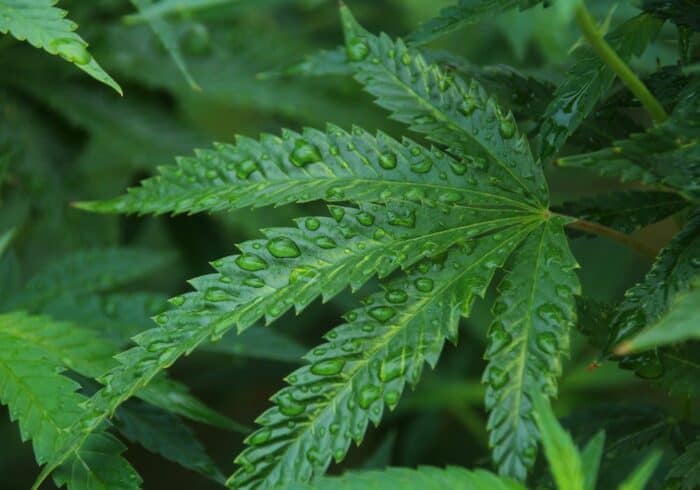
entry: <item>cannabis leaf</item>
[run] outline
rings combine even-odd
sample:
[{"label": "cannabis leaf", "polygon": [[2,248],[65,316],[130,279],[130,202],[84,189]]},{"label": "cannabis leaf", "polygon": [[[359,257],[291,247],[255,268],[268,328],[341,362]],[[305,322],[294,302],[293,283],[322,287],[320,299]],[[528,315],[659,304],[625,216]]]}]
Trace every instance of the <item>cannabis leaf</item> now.
[{"label": "cannabis leaf", "polygon": [[370,488],[377,488],[415,490],[440,490],[444,488],[457,488],[465,490],[479,490],[483,489],[498,490],[524,490],[523,486],[516,482],[493,474],[484,470],[476,470],[472,471],[457,467],[449,467],[442,469],[427,466],[423,466],[416,469],[402,468],[389,468],[384,470],[351,472],[341,477],[331,477],[320,479],[316,484],[293,484],[283,487],[287,490],[358,490]]},{"label": "cannabis leaf", "polygon": [[87,49],[87,44],[75,31],[78,25],[64,17],[68,14],[63,10],[54,6],[57,0],[1,0],[0,5],[0,32],[5,34],[9,33],[20,41],[25,41],[54,55],[58,55],[87,73],[97,80],[110,86],[121,95],[122,91],[120,87],[100,66]]},{"label": "cannabis leaf", "polygon": [[691,200],[697,200],[700,195],[700,146],[698,145],[700,134],[697,122],[697,114],[700,109],[697,94],[700,84],[697,80],[690,83],[681,91],[677,105],[667,120],[649,129],[643,133],[632,134],[628,139],[615,142],[613,147],[593,152],[562,158],[557,162],[562,166],[588,168],[603,175],[618,177],[623,181],[636,180],[646,183],[666,186],[675,190]]},{"label": "cannabis leaf", "polygon": [[700,485],[700,466],[698,463],[700,460],[700,440],[696,440],[688,445],[680,456],[674,460],[671,469],[667,475],[666,479],[672,481],[681,481],[681,490],[692,490],[696,488]]},{"label": "cannabis leaf", "polygon": [[[46,322],[44,318],[29,317],[21,313],[0,314],[0,401],[9,406],[11,419],[18,420],[23,440],[32,440],[37,463],[42,464],[54,458],[67,429],[84,415],[83,405],[86,399],[76,392],[80,385],[61,374],[62,367],[52,359],[47,359],[44,351],[13,333],[13,329],[30,330],[40,330]],[[125,449],[117,440],[97,427],[80,449],[72,452],[53,476],[59,487],[67,483],[70,490],[89,489],[114,489],[124,490],[140,488],[140,479],[134,469],[120,455]]]},{"label": "cannabis leaf", "polygon": [[487,18],[507,11],[517,7],[521,10],[540,4],[543,0],[459,0],[456,5],[442,9],[438,16],[426,22],[408,37],[408,41],[418,44],[427,43],[435,38],[456,30],[467,25],[477,23]]}]

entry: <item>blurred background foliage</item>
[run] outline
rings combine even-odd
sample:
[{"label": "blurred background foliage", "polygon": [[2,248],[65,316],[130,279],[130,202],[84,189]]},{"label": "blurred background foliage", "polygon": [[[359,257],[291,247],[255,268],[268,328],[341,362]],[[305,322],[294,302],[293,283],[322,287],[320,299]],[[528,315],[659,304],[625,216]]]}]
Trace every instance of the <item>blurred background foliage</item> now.
[{"label": "blurred background foliage", "polygon": [[[96,329],[122,346],[164,307],[165,298],[187,290],[186,279],[207,272],[207,262],[233,252],[233,244],[257,235],[257,229],[283,224],[319,205],[274,207],[228,214],[148,218],[93,215],[70,208],[71,201],[113,197],[175,158],[216,141],[231,141],[236,133],[246,135],[334,123],[347,128],[354,123],[400,136],[400,127],[390,121],[343,71],[323,73],[307,69],[304,57],[341,44],[341,33],[335,0],[248,0],[208,2],[207,8],[138,15],[137,6],[147,13],[149,2],[116,0],[63,1],[58,5],[70,12],[99,62],[123,87],[123,98],[61,60],[4,35],[0,40],[0,231],[14,229],[14,235],[0,263],[0,310],[16,306]],[[334,472],[347,468],[426,464],[489,465],[481,377],[486,328],[491,317],[486,299],[464,325],[459,346],[449,346],[437,371],[428,374],[418,388]],[[540,6],[522,13],[515,11],[456,32],[427,46],[430,56],[451,69],[494,79],[499,100],[517,113],[524,128],[541,114],[554,86],[561,81],[572,60],[571,51],[583,41],[573,23]],[[329,327],[340,323],[340,314],[352,304],[347,292],[326,305],[314,304],[301,318],[290,314],[270,329],[258,328],[196,352],[170,370],[172,374],[209,405],[247,427],[267,407],[267,398],[282,386],[282,378]],[[669,445],[686,444],[694,435],[683,430],[684,400],[651,391],[645,382],[609,363],[595,369],[596,352],[578,335],[562,381],[557,408],[580,441],[592,435],[580,429],[592,420],[609,431],[603,482],[627,473],[647,443],[661,433]],[[645,272],[651,261],[603,239],[578,238],[573,242],[585,293],[604,302],[616,299]],[[368,29],[402,37],[451,2],[447,0],[353,0],[350,6]],[[4,408],[0,408],[0,471],[3,490],[27,489],[37,472],[29,443],[22,443]],[[144,488],[218,488],[217,484],[130,444],[127,456],[145,479]],[[42,287],[33,277],[51,271],[70,276],[76,263],[87,265],[83,250],[111,250],[114,246],[123,251],[114,268],[76,279],[78,286],[49,289],[40,301],[22,305],[22,290]],[[555,202],[624,186],[573,170],[556,169],[545,161]],[[631,64],[642,75],[678,63],[677,30],[667,23],[655,44]],[[216,463],[229,474],[233,456],[241,449],[243,435],[200,425],[193,428]],[[589,138],[572,141],[567,151],[591,150],[611,143],[621,114],[606,112],[604,106],[591,118]],[[598,21],[612,28],[638,11],[627,2],[588,1]],[[635,232],[657,250],[678,230],[672,220]],[[638,417],[619,416],[615,402],[637,400]],[[582,312],[583,327],[594,329],[601,318],[593,307]],[[158,36],[158,21],[169,37]]]}]

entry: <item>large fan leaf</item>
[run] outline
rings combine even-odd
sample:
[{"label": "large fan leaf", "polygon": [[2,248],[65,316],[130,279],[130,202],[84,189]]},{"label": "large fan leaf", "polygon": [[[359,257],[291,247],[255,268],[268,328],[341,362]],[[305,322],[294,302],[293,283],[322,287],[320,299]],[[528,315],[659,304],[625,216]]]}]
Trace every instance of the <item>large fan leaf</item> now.
[{"label": "large fan leaf", "polygon": [[489,362],[482,380],[487,383],[486,406],[491,412],[488,425],[494,459],[501,474],[524,480],[529,469],[535,461],[538,433],[532,414],[532,399],[539,394],[554,396],[557,392],[557,378],[561,372],[562,358],[568,354],[569,330],[576,322],[575,295],[580,294],[580,286],[574,270],[578,265],[570,253],[560,218],[553,218],[534,231],[514,254],[512,267],[499,286],[499,295],[494,307],[495,319],[489,330],[489,345],[485,355]]},{"label": "large fan leaf", "polygon": [[108,85],[121,94],[121,88],[100,66],[87,49],[87,44],[75,31],[78,25],[66,18],[66,12],[59,8],[55,7],[56,0],[1,0],[0,5],[0,33],[9,33],[19,40],[28,42],[35,47],[43,49],[53,55],[59,55],[99,81]]},{"label": "large fan leaf", "polygon": [[460,311],[468,314],[474,299],[484,294],[497,267],[501,266],[516,246],[533,226],[513,226],[453,250],[439,262],[420,262],[406,277],[387,284],[385,292],[375,294],[363,302],[367,305],[346,314],[347,322],[326,334],[328,341],[305,356],[309,363],[286,378],[291,385],[272,397],[276,406],[262,414],[257,420],[263,427],[248,438],[249,447],[236,460],[240,467],[228,483],[233,487],[243,489],[267,489],[292,481],[309,481],[326,470],[332,459],[340,463],[353,440],[359,444],[363,438],[369,422],[379,424],[385,404],[394,409],[407,382],[416,385],[425,362],[434,367],[446,339],[456,340]]}]

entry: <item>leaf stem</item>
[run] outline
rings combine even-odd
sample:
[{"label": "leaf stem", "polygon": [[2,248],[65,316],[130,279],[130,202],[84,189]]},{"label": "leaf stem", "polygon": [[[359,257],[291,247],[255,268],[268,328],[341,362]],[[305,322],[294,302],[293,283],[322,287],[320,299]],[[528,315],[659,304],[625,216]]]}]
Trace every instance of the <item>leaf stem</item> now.
[{"label": "leaf stem", "polygon": [[636,97],[650,114],[655,124],[661,123],[668,117],[663,107],[644,84],[611,47],[606,41],[586,7],[584,1],[582,0],[576,8],[576,21],[584,36],[596,53],[606,65],[610,67],[613,71]]},{"label": "leaf stem", "polygon": [[573,218],[577,220],[572,222],[566,226],[583,231],[590,234],[607,237],[632,249],[645,257],[654,259],[657,254],[656,250],[649,247],[645,244],[628,235],[606,226],[593,222],[581,219]]}]

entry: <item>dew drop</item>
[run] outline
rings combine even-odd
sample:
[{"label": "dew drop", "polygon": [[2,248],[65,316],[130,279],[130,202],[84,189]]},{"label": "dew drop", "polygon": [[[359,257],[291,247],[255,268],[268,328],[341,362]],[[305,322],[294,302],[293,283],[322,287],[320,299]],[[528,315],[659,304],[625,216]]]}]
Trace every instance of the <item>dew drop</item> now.
[{"label": "dew drop", "polygon": [[345,215],[345,211],[343,208],[335,207],[330,207],[330,212],[333,217],[336,221],[336,222],[340,222],[344,217]]},{"label": "dew drop", "polygon": [[305,221],[305,226],[307,230],[311,231],[315,231],[319,229],[320,225],[320,221],[316,218],[307,218]]},{"label": "dew drop", "polygon": [[361,388],[358,397],[358,403],[361,408],[366,410],[370,407],[372,403],[378,399],[380,395],[380,391],[378,387],[373,385],[368,385],[368,386]]},{"label": "dew drop", "polygon": [[388,151],[380,154],[378,162],[381,167],[388,170],[396,168],[397,164],[397,157],[395,153]]},{"label": "dew drop", "polygon": [[364,60],[368,55],[370,51],[369,44],[363,37],[357,37],[350,40],[349,41],[346,46],[346,53],[349,60],[357,62]]},{"label": "dew drop", "polygon": [[182,296],[177,296],[170,299],[169,302],[174,305],[178,307],[183,305],[185,302],[185,297],[181,295]]},{"label": "dew drop", "polygon": [[537,335],[536,342],[539,348],[544,352],[548,354],[553,354],[557,351],[558,347],[558,342],[556,337],[553,333],[549,332],[544,332]]},{"label": "dew drop", "polygon": [[504,386],[508,382],[509,378],[508,372],[502,369],[495,366],[491,366],[489,370],[488,379],[489,383],[493,389],[498,389]]},{"label": "dew drop", "polygon": [[344,452],[342,449],[338,449],[334,451],[333,456],[336,463],[339,463],[343,461],[345,453]]},{"label": "dew drop", "polygon": [[290,273],[289,278],[289,282],[293,284],[297,282],[308,282],[314,279],[317,275],[316,271],[312,267],[306,266],[300,266],[294,268]]},{"label": "dew drop", "polygon": [[225,301],[230,299],[230,295],[225,290],[218,288],[208,288],[204,296],[206,301],[214,302],[218,302]]},{"label": "dew drop", "polygon": [[516,127],[513,121],[509,119],[503,119],[500,124],[499,129],[500,133],[503,138],[508,139],[513,137],[516,131]]},{"label": "dew drop", "polygon": [[266,246],[269,252],[276,258],[295,258],[301,256],[301,251],[295,242],[288,238],[284,237],[278,237],[268,241]]},{"label": "dew drop", "polygon": [[384,400],[388,407],[392,410],[397,406],[400,396],[399,392],[394,390],[389,390],[391,391],[387,391],[384,395]]},{"label": "dew drop", "polygon": [[412,59],[409,53],[407,52],[405,52],[401,57],[400,59],[402,64],[407,65],[409,65],[412,61]]},{"label": "dew drop", "polygon": [[314,241],[315,244],[319,247],[323,249],[332,249],[336,247],[337,245],[335,241],[329,237],[325,236],[318,236]]},{"label": "dew drop", "polygon": [[403,375],[405,370],[403,360],[402,358],[399,358],[388,362],[384,362],[381,366],[379,376],[382,381],[386,383]]},{"label": "dew drop", "polygon": [[501,323],[496,323],[491,326],[488,333],[489,343],[487,351],[487,356],[492,356],[498,353],[505,347],[511,343],[512,337],[505,329]]},{"label": "dew drop", "polygon": [[50,42],[49,46],[55,50],[57,54],[67,61],[80,65],[84,65],[90,62],[92,58],[84,43],[78,40],[70,38],[59,38]]},{"label": "dew drop", "polygon": [[290,159],[293,164],[298,167],[302,167],[308,164],[320,161],[322,159],[318,149],[313,145],[299,138],[295,143],[294,148],[290,156]]},{"label": "dew drop", "polygon": [[470,116],[475,110],[477,106],[475,102],[471,97],[465,96],[459,107],[459,111],[466,116]]},{"label": "dew drop", "polygon": [[369,309],[369,315],[373,318],[381,323],[385,323],[395,316],[396,312],[392,307],[386,306],[377,306]]},{"label": "dew drop", "polygon": [[245,279],[243,282],[244,285],[255,288],[261,288],[265,286],[265,281],[262,279],[258,277],[252,277]]},{"label": "dew drop", "polygon": [[419,278],[414,281],[414,285],[416,289],[422,292],[427,293],[433,290],[434,284],[432,279],[428,278]]},{"label": "dew drop", "polygon": [[299,403],[292,398],[291,393],[284,393],[276,400],[279,408],[280,412],[286,416],[291,417],[295,417],[303,413],[305,409],[303,405]]},{"label": "dew drop", "polygon": [[398,304],[406,302],[408,298],[408,294],[404,291],[400,289],[393,289],[386,292],[385,299],[389,302],[394,304]]},{"label": "dew drop", "polygon": [[433,165],[433,163],[430,159],[426,158],[421,161],[413,164],[409,167],[414,173],[423,174],[429,172]]},{"label": "dew drop", "polygon": [[272,433],[271,429],[266,427],[259,430],[254,433],[248,438],[246,442],[251,445],[256,446],[261,445],[267,442],[271,437]]},{"label": "dew drop", "polygon": [[241,179],[248,179],[250,175],[254,172],[258,170],[256,162],[252,160],[245,160],[239,164],[236,170],[236,176]]},{"label": "dew drop", "polygon": [[268,265],[267,262],[257,255],[245,253],[236,258],[235,262],[241,269],[252,272],[266,269]]},{"label": "dew drop", "polygon": [[361,225],[366,226],[370,226],[374,223],[375,219],[375,218],[372,214],[365,212],[361,212],[356,215],[356,219]]},{"label": "dew drop", "polygon": [[313,364],[310,369],[313,374],[320,376],[333,376],[338,374],[342,371],[345,364],[345,361],[341,359],[329,359],[317,362]]},{"label": "dew drop", "polygon": [[444,203],[453,204],[460,201],[462,198],[462,194],[457,191],[447,191],[439,196],[439,200]]}]

